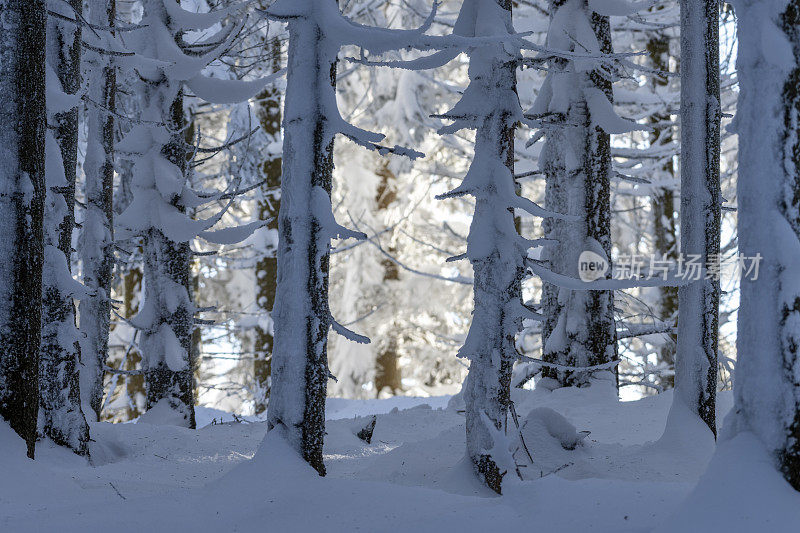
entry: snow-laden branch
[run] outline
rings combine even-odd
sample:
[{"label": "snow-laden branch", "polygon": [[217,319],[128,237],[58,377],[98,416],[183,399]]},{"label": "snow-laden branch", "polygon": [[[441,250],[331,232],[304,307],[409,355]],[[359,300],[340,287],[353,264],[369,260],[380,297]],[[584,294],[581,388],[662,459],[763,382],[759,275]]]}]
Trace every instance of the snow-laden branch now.
[{"label": "snow-laden branch", "polygon": [[518,360],[521,361],[538,364],[544,367],[551,368],[558,370],[574,372],[595,372],[605,370],[612,370],[620,364],[620,359],[597,365],[585,366],[578,366],[564,365],[545,361],[540,359],[534,358],[520,354],[518,354]]}]

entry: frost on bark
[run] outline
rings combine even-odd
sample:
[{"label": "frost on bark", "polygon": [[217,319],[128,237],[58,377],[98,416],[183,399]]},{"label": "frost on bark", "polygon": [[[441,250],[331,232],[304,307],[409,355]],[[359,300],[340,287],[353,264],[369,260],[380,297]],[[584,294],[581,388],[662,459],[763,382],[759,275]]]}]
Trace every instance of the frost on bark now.
[{"label": "frost on bark", "polygon": [[[47,59],[48,67],[48,89],[54,107],[65,101],[70,101],[61,108],[49,110],[50,130],[47,135],[46,156],[46,192],[44,218],[44,259],[42,275],[42,318],[40,362],[39,366],[41,431],[56,443],[69,447],[82,456],[88,453],[89,429],[82,411],[79,384],[79,338],[76,323],[74,296],[83,296],[82,287],[73,280],[71,272],[72,235],[75,224],[74,208],[78,149],[78,101],[75,97],[81,89],[81,32],[76,24],[50,17],[48,25]],[[73,0],[68,4],[61,4],[53,8],[66,8],[64,15],[71,19],[79,17],[82,11],[82,0]]]},{"label": "frost on bark", "polygon": [[[671,187],[657,187],[652,192],[651,208],[653,220],[655,253],[661,258],[677,263],[678,259],[677,232],[675,201],[675,190]],[[664,72],[669,72],[670,46],[670,37],[664,32],[659,32],[648,40],[646,47],[652,68]],[[678,304],[678,287],[665,286],[658,288],[657,310],[659,319],[667,323],[674,324],[677,318]],[[655,148],[669,144],[674,140],[670,126],[662,126],[670,122],[670,114],[666,112],[653,114],[650,121],[653,125],[653,130],[650,135],[650,145]],[[668,340],[658,349],[657,362],[670,370],[674,370],[677,335],[671,333]],[[672,181],[676,175],[672,157],[661,166],[658,181]],[[658,93],[668,86],[668,78],[653,74],[652,83],[654,92]],[[665,388],[672,388],[674,384],[674,373],[660,377],[660,384]]]},{"label": "frost on bark", "polygon": [[0,357],[0,414],[20,436],[26,440],[28,457],[33,458],[37,433],[38,393],[38,369],[41,334],[41,280],[44,249],[43,232],[43,212],[45,193],[45,140],[47,117],[45,103],[46,12],[44,0],[0,0],[0,18],[4,27],[0,37],[0,180],[2,187],[0,198],[0,222],[6,234],[0,242],[0,335],[0,345],[3,351]]},{"label": "frost on bark", "polygon": [[[222,199],[223,193],[205,200],[192,190],[186,138],[194,124],[185,117],[183,91],[185,85],[196,97],[212,103],[246,100],[259,92],[275,78],[268,77],[248,83],[208,78],[202,71],[230,48],[242,26],[239,12],[246,4],[238,4],[209,13],[188,13],[175,0],[145,0],[142,28],[128,37],[127,42],[143,60],[137,68],[140,121],[134,124],[118,147],[119,151],[134,154],[131,203],[119,217],[117,227],[120,239],[141,238],[143,254],[144,299],[136,316],[129,321],[139,332],[148,411],[157,408],[160,422],[195,427],[193,380],[194,373],[195,307],[193,300],[192,253],[190,242],[199,237],[211,243],[232,244],[241,241],[260,226],[259,222],[240,227],[216,231],[211,230],[225,214],[227,207],[204,220],[195,220],[191,214],[201,205]],[[198,42],[186,43],[187,34],[218,28]]]},{"label": "frost on bark", "polygon": [[739,135],[738,224],[740,253],[748,257],[762,255],[758,275],[744,273],[741,282],[741,303],[739,308],[733,433],[747,431],[754,432],[772,453],[783,476],[796,490],[800,491],[800,290],[797,281],[800,277],[800,1],[771,0],[763,1],[746,0],[737,4],[739,55],[737,63],[741,89],[734,127]]},{"label": "frost on bark", "polygon": [[[194,305],[192,297],[191,250],[188,240],[172,240],[161,228],[151,227],[144,237],[143,253],[144,257],[144,306],[151,321],[141,332],[141,343],[147,410],[151,409],[164,401],[191,428],[195,428],[193,375],[193,359]],[[185,125],[182,90],[176,87],[181,84],[164,81],[164,92],[153,97],[172,95],[168,111],[163,117],[167,123],[167,131],[172,132],[165,144],[159,147],[160,156],[177,171],[176,177],[182,181],[185,188],[188,168],[183,129]],[[169,202],[176,212],[185,215],[186,209],[177,193]],[[136,317],[142,317],[142,311]]]},{"label": "frost on bark", "polygon": [[327,337],[331,324],[328,297],[329,251],[331,235],[321,222],[318,203],[330,203],[333,163],[333,137],[325,116],[317,107],[308,105],[307,97],[317,103],[331,97],[335,81],[337,48],[332,54],[321,42],[323,33],[314,19],[289,20],[288,74],[285,101],[283,171],[281,182],[281,203],[278,221],[279,240],[278,253],[278,287],[273,316],[275,335],[272,365],[273,379],[269,413],[269,427],[283,426],[306,460],[320,475],[324,475],[323,450],[326,393],[329,374],[327,355]]},{"label": "frost on bark", "polygon": [[[544,247],[543,258],[551,271],[578,279],[579,255],[588,250],[605,258],[610,266],[604,277],[611,277],[610,186],[611,159],[609,134],[598,122],[602,119],[593,115],[593,108],[609,108],[613,99],[612,86],[607,74],[600,67],[586,68],[586,63],[565,58],[552,58],[545,85],[534,109],[545,124],[547,138],[541,155],[540,166],[546,177],[545,206],[548,210],[577,216],[577,221],[565,221],[549,218],[544,221],[545,236],[558,242]],[[543,359],[551,363],[575,367],[602,365],[617,360],[617,353],[613,290],[576,291],[544,283],[542,301],[545,318],[543,326]],[[547,46],[578,53],[607,54],[612,52],[609,18],[591,11],[584,0],[553,0],[551,4],[551,22]],[[592,373],[545,367],[542,376],[556,379],[563,386],[587,384]]]},{"label": "frost on bark", "polygon": [[[79,248],[82,262],[83,282],[89,292],[80,302],[80,328],[85,338],[81,345],[82,351],[81,387],[84,405],[93,410],[95,419],[99,419],[102,404],[104,371],[107,360],[111,309],[110,302],[114,260],[113,206],[114,166],[114,116],[109,112],[116,109],[116,72],[108,57],[88,50],[86,60],[91,70],[87,93],[90,103],[86,109],[87,133],[86,155],[83,165],[85,178],[84,193],[86,206]],[[114,0],[92,0],[89,4],[89,21],[97,26],[114,28],[116,8]]]},{"label": "frost on bark", "polygon": [[186,200],[192,196],[187,183],[188,174],[187,151],[184,136],[185,121],[181,80],[176,74],[188,75],[179,64],[173,65],[175,50],[166,43],[182,44],[182,28],[175,29],[172,24],[178,22],[169,13],[174,9],[166,4],[172,0],[145,0],[143,23],[148,29],[137,33],[136,50],[141,56],[157,59],[173,57],[170,61],[139,69],[140,82],[138,86],[141,123],[135,125],[121,143],[131,142],[138,153],[133,167],[131,203],[119,217],[119,227],[125,229],[126,235],[142,237],[144,292],[144,299],[131,323],[139,330],[147,411],[157,406],[171,414],[169,422],[195,428],[193,385],[192,344],[195,307],[192,299],[191,252],[189,242],[197,233],[196,225],[186,214]]},{"label": "frost on bark", "polygon": [[338,132],[368,149],[395,152],[414,158],[422,154],[398,147],[390,148],[377,145],[385,136],[357,128],[342,119],[336,103],[335,84],[337,56],[342,45],[358,45],[375,54],[406,46],[419,32],[383,30],[355,24],[343,17],[335,0],[279,0],[270,6],[267,16],[288,21],[289,41],[284,119],[283,166],[281,181],[281,202],[278,221],[278,285],[273,317],[275,334],[272,367],[273,376],[268,417],[269,430],[281,428],[286,439],[320,475],[325,475],[323,453],[325,400],[330,373],[327,358],[327,338],[330,327],[348,339],[363,343],[370,340],[349,330],[332,319],[328,298],[329,250],[332,238],[367,238],[363,234],[349,230],[336,223],[331,210],[331,201],[334,137]]},{"label": "frost on bark", "polygon": [[[255,388],[255,414],[263,413],[267,408],[271,385],[271,371],[274,337],[271,321],[268,325],[258,324],[255,333],[255,357],[254,366]],[[278,229],[278,215],[280,207],[281,161],[280,155],[269,153],[261,166],[262,177],[265,181],[257,207],[260,220],[269,220],[267,227],[270,235],[276,234]],[[262,314],[271,313],[274,307],[277,284],[277,259],[273,242],[260,251],[264,254],[256,266],[256,303]],[[262,131],[267,137],[269,142],[277,142],[280,138],[281,114],[281,104],[280,91],[271,86],[258,95],[255,110]],[[268,48],[272,58],[271,71],[276,73],[281,67],[281,45],[278,38],[270,39]]]},{"label": "frost on bark", "polygon": [[[535,215],[543,215],[540,209],[517,195],[513,176],[514,162],[514,130],[522,115],[516,91],[516,70],[521,57],[519,52],[509,52],[507,46],[497,44],[476,47],[470,51],[469,84],[458,104],[443,117],[454,119],[453,125],[441,128],[440,133],[451,133],[467,128],[476,129],[475,155],[465,178],[459,186],[441,197],[469,195],[475,197],[475,209],[467,243],[466,257],[471,263],[474,274],[474,308],[472,322],[464,345],[459,351],[459,356],[470,360],[469,372],[462,388],[466,409],[466,435],[467,453],[479,477],[495,492],[501,493],[503,477],[515,467],[505,436],[510,399],[511,373],[516,360],[515,337],[521,328],[525,312],[521,299],[521,281],[525,275],[524,262],[530,242],[520,236],[515,225],[514,208],[525,209]],[[457,34],[469,37],[501,37],[514,33],[512,22],[512,2],[508,0],[475,0],[464,4],[456,24]]]},{"label": "frost on bark", "polygon": [[[714,0],[681,0],[681,252],[687,260],[694,256],[704,265],[719,264],[721,202],[720,179],[720,114],[718,1]],[[700,417],[716,436],[715,402],[716,398],[720,284],[718,279],[707,275],[702,279],[679,288],[678,342],[675,375],[675,397]]]}]

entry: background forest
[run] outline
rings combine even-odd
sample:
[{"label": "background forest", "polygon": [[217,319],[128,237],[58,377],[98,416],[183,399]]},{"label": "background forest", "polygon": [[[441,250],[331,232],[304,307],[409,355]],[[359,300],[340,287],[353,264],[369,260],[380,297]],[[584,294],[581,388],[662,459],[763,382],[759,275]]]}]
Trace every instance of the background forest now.
[{"label": "background forest", "polygon": [[[722,529],[748,531],[797,523],[800,465],[800,0],[312,0],[0,0],[0,218],[7,230],[0,243],[0,434],[0,470],[11,472],[0,493],[0,521],[19,531],[66,522],[80,531],[112,516],[130,530],[142,512],[157,525],[259,529],[264,516],[286,528],[315,529],[335,514],[339,530],[355,530],[361,513],[387,530],[442,530],[437,508],[457,516],[465,530],[522,527],[541,519],[546,530],[686,531],[724,515]],[[74,511],[96,500],[117,505],[88,513]],[[307,515],[300,503],[308,494],[318,502]],[[389,506],[395,501],[413,517],[400,519]],[[31,511],[41,489],[43,513]]]},{"label": "background forest", "polygon": [[[331,257],[331,302],[336,319],[374,340],[370,345],[356,345],[336,336],[329,340],[330,369],[338,379],[329,383],[329,395],[353,398],[450,394],[458,392],[467,367],[455,356],[467,333],[472,309],[469,265],[444,262],[464,248],[474,205],[467,199],[441,203],[434,197],[454,187],[469,166],[474,138],[469,132],[445,136],[436,134],[446,121],[434,116],[450,109],[467,83],[467,61],[457,59],[440,69],[416,72],[343,63],[337,75],[337,97],[344,117],[362,127],[383,133],[394,142],[414,147],[428,156],[413,163],[398,156],[382,157],[346,141],[335,144],[333,202],[336,218],[371,236],[370,241],[337,245]],[[613,86],[618,114],[656,128],[612,135],[615,171],[611,186],[612,257],[677,257],[679,196],[678,127],[675,120],[680,98],[676,73],[678,67],[678,2],[660,2],[640,14],[610,19],[615,52],[647,52],[630,58],[645,69],[629,72]],[[269,316],[276,286],[276,226],[276,221],[239,243],[219,246],[198,240],[192,266],[196,299],[206,321],[195,332],[197,402],[246,415],[263,411],[268,394],[272,328]],[[280,161],[280,88],[271,88],[242,104],[213,104],[185,95],[188,140],[197,141],[190,178],[195,187],[207,190],[240,190],[219,225],[227,227],[273,218],[277,214]],[[620,382],[622,398],[633,399],[672,387],[675,339],[668,331],[677,317],[677,288],[618,289],[615,313],[619,334]],[[127,421],[144,412],[144,380],[135,373],[140,361],[136,332],[123,321],[136,313],[141,289],[141,256],[134,244],[115,251],[114,294],[120,317],[113,316],[102,417],[110,420]],[[208,68],[219,79],[254,79],[286,66],[286,36],[283,25],[250,16],[228,54]],[[730,387],[730,374],[735,358],[735,311],[737,300],[735,209],[723,211],[723,293],[720,317],[720,389]],[[356,21],[380,27],[407,28],[422,24],[431,7],[425,2],[346,2],[341,10]],[[516,170],[525,196],[543,204],[545,180],[538,172],[542,141],[526,146],[532,132],[521,127],[515,145]],[[726,117],[734,114],[736,98],[735,39],[732,10],[725,10],[720,20],[723,106]],[[548,2],[523,1],[515,4],[514,27],[542,43],[548,30]],[[735,137],[723,134],[722,178],[725,206],[735,206]],[[547,72],[531,66],[518,72],[518,93],[524,110],[534,103]],[[517,340],[520,352],[537,358],[541,354],[541,334],[532,323]],[[444,33],[454,24],[459,2],[443,2],[431,31]],[[130,166],[123,158],[115,175],[116,211],[122,212]],[[142,15],[139,3],[118,1],[119,18],[127,24],[138,24]],[[541,224],[521,212],[518,221],[526,238],[541,237]],[[539,301],[542,285],[533,278],[523,288],[526,301]],[[517,385],[532,378],[536,368],[518,368]],[[202,218],[225,203],[224,199],[198,210],[195,217]],[[201,12],[220,6],[189,2],[183,8]],[[136,105],[136,95],[119,94],[120,105]],[[84,155],[86,130],[82,129],[80,150]],[[119,119],[117,131],[131,126]]]}]

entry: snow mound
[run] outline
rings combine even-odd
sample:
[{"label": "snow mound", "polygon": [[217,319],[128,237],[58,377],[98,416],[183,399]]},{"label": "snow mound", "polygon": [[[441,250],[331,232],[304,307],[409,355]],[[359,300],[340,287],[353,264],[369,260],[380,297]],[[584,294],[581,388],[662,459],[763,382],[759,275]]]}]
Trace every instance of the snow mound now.
[{"label": "snow mound", "polygon": [[563,416],[551,408],[541,407],[532,410],[526,418],[522,428],[523,434],[532,433],[537,429],[544,429],[548,434],[559,442],[563,449],[568,450],[573,450],[588,436],[589,432],[582,431],[578,432],[575,427]]},{"label": "snow mound", "polygon": [[187,422],[186,417],[177,411],[169,405],[169,400],[162,398],[159,402],[139,417],[137,423],[156,425],[187,426]]},{"label": "snow mound", "polygon": [[573,424],[556,411],[548,407],[540,407],[532,410],[525,419],[520,428],[520,441],[514,453],[514,458],[518,465],[522,465],[522,474],[525,479],[533,479],[557,472],[575,464],[577,455],[573,452],[582,442],[589,432],[578,432]]},{"label": "snow mound", "polygon": [[729,440],[721,441],[707,471],[685,501],[669,519],[657,529],[655,533],[670,533],[678,531],[724,531],[728,533],[749,533],[758,531],[774,533],[797,533],[800,522],[800,495],[791,488],[776,469],[772,458],[758,439],[751,432],[744,432]]},{"label": "snow mound", "polygon": [[668,415],[665,429],[661,438],[656,442],[652,444],[653,448],[680,453],[688,449],[703,452],[706,463],[711,457],[716,445],[713,434],[697,415],[691,412],[687,405],[679,396],[676,395]]}]

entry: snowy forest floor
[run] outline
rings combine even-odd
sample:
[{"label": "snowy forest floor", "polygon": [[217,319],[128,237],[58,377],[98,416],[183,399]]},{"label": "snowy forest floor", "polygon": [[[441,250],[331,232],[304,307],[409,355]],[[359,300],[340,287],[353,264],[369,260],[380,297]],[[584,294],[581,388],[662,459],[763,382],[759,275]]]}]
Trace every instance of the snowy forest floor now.
[{"label": "snowy forest floor", "polygon": [[[502,498],[495,496],[477,482],[464,459],[464,417],[449,397],[388,399],[364,401],[329,399],[326,450],[327,478],[320,478],[286,448],[281,439],[267,438],[265,422],[236,422],[230,414],[199,408],[197,431],[148,423],[92,425],[94,465],[46,441],[37,446],[37,461],[24,459],[24,443],[0,421],[0,531],[101,531],[276,531],[431,531],[488,532],[533,530],[545,532],[701,531],[700,523],[711,524],[709,531],[795,531],[800,519],[800,498],[768,468],[766,458],[740,450],[753,444],[728,445],[721,468],[711,468],[698,491],[692,492],[713,454],[713,444],[690,430],[661,440],[672,399],[671,392],[633,402],[617,402],[614,390],[600,383],[585,389],[514,391],[514,401],[534,463],[521,469],[526,481],[519,481],[514,471],[507,474]],[[589,436],[571,452],[561,445],[571,428],[557,415],[545,408],[551,408]],[[374,413],[378,416],[371,445],[360,440],[356,435]],[[719,395],[720,421],[732,405],[731,393]],[[731,466],[745,455],[755,458],[750,466]],[[691,493],[704,495],[683,503]]]}]

